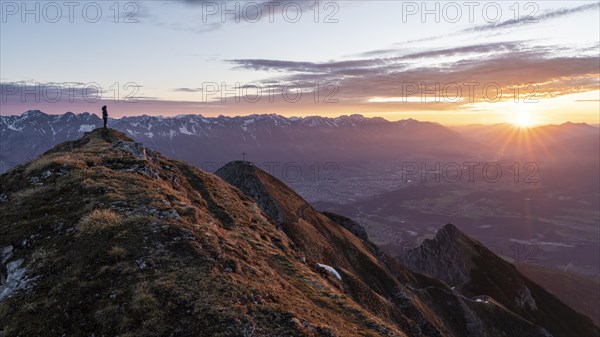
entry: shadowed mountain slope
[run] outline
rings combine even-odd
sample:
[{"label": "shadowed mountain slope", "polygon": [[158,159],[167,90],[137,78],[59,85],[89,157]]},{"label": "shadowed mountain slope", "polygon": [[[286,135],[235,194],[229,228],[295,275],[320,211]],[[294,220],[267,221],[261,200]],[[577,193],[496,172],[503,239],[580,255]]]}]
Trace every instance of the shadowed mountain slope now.
[{"label": "shadowed mountain slope", "polygon": [[446,283],[454,288],[464,296],[472,297],[485,295],[491,297],[506,309],[536,324],[545,328],[554,336],[597,336],[599,332],[590,319],[578,313],[552,295],[543,288],[526,277],[518,271],[516,267],[496,255],[484,246],[461,231],[453,225],[449,224],[438,231],[434,239],[425,241],[418,247],[407,252],[403,257],[403,263],[413,270],[429,275]]},{"label": "shadowed mountain slope", "polygon": [[[60,144],[33,161],[20,165],[0,177],[0,335],[9,336],[43,335],[200,336],[548,336],[547,330],[512,312],[494,300],[481,301],[453,291],[447,285],[428,276],[412,272],[385,255],[366,239],[355,236],[356,226],[343,219],[321,214],[285,185],[247,162],[231,162],[214,175],[203,172],[183,162],[170,160],[116,131],[99,129],[85,134],[81,139]],[[587,326],[587,320],[568,316],[567,324]]]},{"label": "shadowed mountain slope", "polygon": [[[361,227],[350,219],[331,213],[321,214],[278,180],[248,162],[231,162],[215,173],[239,189],[245,194],[253,198],[268,216],[276,220],[292,242],[299,245],[306,251],[337,266],[343,266],[358,273],[360,278],[380,296],[386,298],[393,298],[393,292],[406,286],[416,297],[439,317],[450,330],[455,329],[456,335],[494,335],[507,327],[506,322],[519,322],[521,329],[523,323],[533,325],[503,306],[500,302],[482,295],[488,294],[487,284],[465,296],[450,289],[443,283],[422,275],[412,273],[402,266],[394,262],[369,241]],[[376,257],[377,261],[370,259],[356,264],[356,258],[346,253],[356,242],[345,242],[326,229],[335,227],[336,222],[345,229],[362,238],[360,244],[366,246],[366,250],[357,250],[359,255],[367,251]],[[569,311],[571,322],[583,322],[581,332],[594,336],[598,331],[585,316],[577,314],[559,301],[561,310]],[[450,250],[439,250],[431,257],[443,262],[466,261],[464,254],[469,251]],[[455,238],[461,238],[466,246],[475,247],[475,242],[465,236],[453,226],[447,226],[439,235],[449,231],[448,242]],[[319,245],[309,245],[310,242],[320,242],[323,235],[327,236],[328,246],[334,245],[333,255],[324,255]],[[458,271],[449,268],[445,270],[458,279],[465,278]],[[549,334],[543,331],[532,329],[524,335],[535,334],[544,335]],[[401,282],[390,287],[385,286],[390,277]],[[472,268],[466,265],[456,269],[468,272]],[[525,330],[513,331],[513,335],[523,335]],[[496,256],[500,267],[504,267],[505,262]],[[489,328],[484,321],[493,326],[500,329],[495,331]],[[556,299],[551,295],[546,293],[552,304]],[[407,303],[394,303],[404,309]],[[353,294],[354,298],[360,303],[361,297]],[[572,331],[567,328],[556,332]],[[358,269],[357,265],[362,265],[363,269]],[[374,274],[373,270],[382,270]],[[517,287],[515,293],[521,290]],[[436,277],[440,275],[430,274]]]}]

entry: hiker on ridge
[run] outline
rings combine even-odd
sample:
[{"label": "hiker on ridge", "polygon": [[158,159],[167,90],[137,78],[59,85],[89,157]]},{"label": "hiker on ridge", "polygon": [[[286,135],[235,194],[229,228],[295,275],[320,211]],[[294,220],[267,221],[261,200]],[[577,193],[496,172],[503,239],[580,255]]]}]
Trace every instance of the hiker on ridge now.
[{"label": "hiker on ridge", "polygon": [[103,106],[102,109],[102,116],[104,125],[104,129],[108,128],[107,127],[107,121],[108,117],[107,106]]}]

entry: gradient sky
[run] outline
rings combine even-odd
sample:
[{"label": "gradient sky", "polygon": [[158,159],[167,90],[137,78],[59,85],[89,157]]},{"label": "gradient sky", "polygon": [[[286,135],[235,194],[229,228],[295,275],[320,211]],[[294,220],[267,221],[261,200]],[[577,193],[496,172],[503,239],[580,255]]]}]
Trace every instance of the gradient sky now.
[{"label": "gradient sky", "polygon": [[[28,1],[28,10],[39,6],[40,22],[36,22],[35,14],[22,15],[21,2],[1,0],[0,45],[1,115],[18,114],[31,109],[39,109],[48,113],[97,112],[102,104],[107,104],[112,115],[170,115],[195,113],[207,116],[264,113],[335,116],[356,113],[395,120],[409,117],[451,124],[514,122],[526,118],[532,123],[586,122],[596,124],[600,122],[600,29],[599,1],[570,1],[479,2],[472,8],[465,2],[426,2],[427,9],[439,13],[423,16],[422,2],[370,1],[280,1],[270,21],[267,3],[256,1],[263,11],[261,20],[254,20],[255,13],[250,1],[119,1],[120,14],[115,24],[113,1],[78,1],[71,18],[63,1],[56,2],[63,14],[57,20],[56,9],[46,1]],[[252,83],[263,88],[259,101],[252,87],[238,103],[232,92],[221,101],[222,82],[230,89]],[[239,24],[232,13],[222,23],[220,7],[222,3],[234,12],[236,3],[242,8]],[[127,23],[127,12],[136,9],[133,22]],[[318,84],[323,87],[315,103],[314,87]],[[297,22],[293,22],[297,5],[303,11]],[[94,22],[96,6],[103,10],[98,22]],[[102,90],[101,100],[93,93],[96,86]],[[123,102],[129,93],[137,98],[132,102]],[[118,103],[114,102],[116,86],[120,88]],[[24,87],[34,91],[39,91],[22,96]],[[302,90],[302,97],[294,101],[296,90]],[[64,89],[56,100],[57,85]],[[425,98],[420,83],[428,88]],[[87,102],[81,95],[88,88]],[[521,93],[515,95],[515,82]],[[502,96],[495,95],[499,86]],[[285,87],[289,98],[284,100]]]}]

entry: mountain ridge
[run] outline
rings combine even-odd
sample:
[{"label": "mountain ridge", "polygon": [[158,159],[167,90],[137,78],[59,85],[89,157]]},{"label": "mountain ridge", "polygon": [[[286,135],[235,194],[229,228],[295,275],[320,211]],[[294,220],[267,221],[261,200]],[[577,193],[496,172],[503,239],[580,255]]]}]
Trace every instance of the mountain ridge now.
[{"label": "mountain ridge", "polygon": [[[549,336],[547,331],[491,301],[484,302],[456,293],[445,284],[426,275],[412,272],[352,233],[349,229],[316,210],[279,180],[245,162],[235,162],[220,172],[225,180],[179,161],[171,160],[116,131],[97,129],[78,140],[63,143],[43,155],[0,176],[0,237],[2,293],[6,295],[0,301],[0,323],[6,336],[48,333],[76,335],[86,334],[163,336],[167,335],[258,336],[468,336],[494,335]],[[269,202],[255,202],[261,195],[253,190],[270,195]],[[568,324],[587,324],[585,318],[576,316]],[[276,212],[270,212],[269,203],[277,205]]]},{"label": "mountain ridge", "polygon": [[468,297],[476,297],[480,294],[485,294],[491,297],[506,309],[536,324],[544,326],[555,336],[567,336],[571,334],[584,336],[598,334],[598,330],[590,327],[594,327],[590,318],[586,317],[588,327],[578,331],[562,323],[565,318],[572,315],[576,316],[581,315],[560,301],[520,272],[514,265],[508,263],[452,224],[448,224],[437,231],[434,239],[426,239],[420,246],[408,251],[401,259],[411,270],[429,275],[445,282],[458,292]]}]

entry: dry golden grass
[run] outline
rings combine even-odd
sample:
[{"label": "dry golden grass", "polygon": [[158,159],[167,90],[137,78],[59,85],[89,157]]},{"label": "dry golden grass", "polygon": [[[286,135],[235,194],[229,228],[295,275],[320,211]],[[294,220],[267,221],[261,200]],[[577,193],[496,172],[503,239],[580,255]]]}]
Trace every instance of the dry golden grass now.
[{"label": "dry golden grass", "polygon": [[86,145],[83,149],[78,149],[78,152],[91,153],[102,153],[104,152],[106,148],[110,147],[110,144],[106,143],[104,140],[97,138],[92,138]]},{"label": "dry golden grass", "polygon": [[132,308],[135,310],[147,312],[152,309],[159,306],[157,299],[153,296],[146,282],[142,282],[144,283],[139,283],[134,291],[133,297],[131,303]]},{"label": "dry golden grass", "polygon": [[120,309],[117,305],[110,304],[96,311],[94,314],[95,321],[104,328],[108,328],[113,327],[122,323],[122,313]]},{"label": "dry golden grass", "polygon": [[24,199],[34,196],[38,195],[43,192],[47,190],[47,186],[34,186],[36,187],[31,187],[19,190],[13,194],[13,197],[21,202],[23,198]]},{"label": "dry golden grass", "polygon": [[[35,264],[51,269],[27,298],[28,310],[18,311],[22,303],[14,299],[0,304],[0,325],[4,335],[39,335],[56,328],[56,334],[85,335],[92,325],[97,335],[144,336],[168,335],[185,324],[186,330],[200,332],[209,327],[211,331],[202,335],[221,336],[242,335],[245,327],[235,323],[224,333],[214,322],[216,317],[221,322],[251,322],[273,331],[271,335],[307,335],[374,336],[372,325],[385,325],[345,295],[296,258],[284,234],[262,214],[261,210],[220,179],[189,167],[182,175],[178,164],[161,159],[161,164],[146,163],[166,177],[172,174],[178,180],[150,179],[134,172],[121,171],[139,162],[121,156],[98,136],[108,133],[101,130],[91,136],[90,142],[79,147],[65,146],[66,156],[59,152],[47,154],[53,158],[30,163],[28,170],[34,174],[60,166],[51,163],[78,163],[64,175],[53,177],[53,183],[19,192],[29,209],[37,211],[30,216],[24,209],[1,216],[9,222],[24,223],[34,231],[46,212],[68,225],[77,221],[78,236],[55,235],[34,253]],[[183,217],[176,221],[161,219],[155,214],[125,215],[109,209],[93,209],[101,203],[105,205],[116,201],[125,202],[114,206],[128,209],[143,205],[162,210],[173,208]],[[289,326],[291,317],[312,322],[316,332],[305,331],[302,325]],[[134,259],[143,254],[153,270],[141,271]],[[181,237],[180,229],[192,229],[192,242],[172,240]],[[68,325],[64,325],[63,312],[81,311]],[[146,251],[146,237],[148,244],[174,242],[152,252]],[[14,225],[20,232],[11,236],[15,238],[30,232]],[[223,228],[220,223],[224,217],[234,230]],[[97,298],[95,301],[81,305],[81,298]],[[171,171],[161,167],[167,164],[175,168]],[[36,198],[51,200],[36,204]],[[4,213],[9,208],[3,203],[0,207]],[[188,309],[182,319],[182,306]],[[22,186],[15,176],[15,187]],[[284,245],[284,252],[273,243]],[[319,322],[340,328],[329,328]]]},{"label": "dry golden grass", "polygon": [[35,266],[38,267],[42,267],[48,264],[52,261],[55,251],[53,250],[47,249],[43,247],[40,247],[33,252],[30,257],[31,261],[30,263]]},{"label": "dry golden grass", "polygon": [[127,251],[125,248],[118,246],[114,246],[108,251],[108,255],[113,259],[116,261],[122,261],[127,255]]},{"label": "dry golden grass", "polygon": [[101,209],[103,210],[96,209],[85,216],[81,219],[77,226],[78,230],[85,233],[92,233],[109,229],[119,226],[122,222],[121,216],[113,211],[108,209]]},{"label": "dry golden grass", "polygon": [[77,166],[83,164],[81,160],[74,157],[68,154],[59,154],[55,155],[48,155],[40,157],[30,162],[27,166],[24,173],[28,175],[35,171],[40,171],[46,168],[51,165],[60,165]]}]

